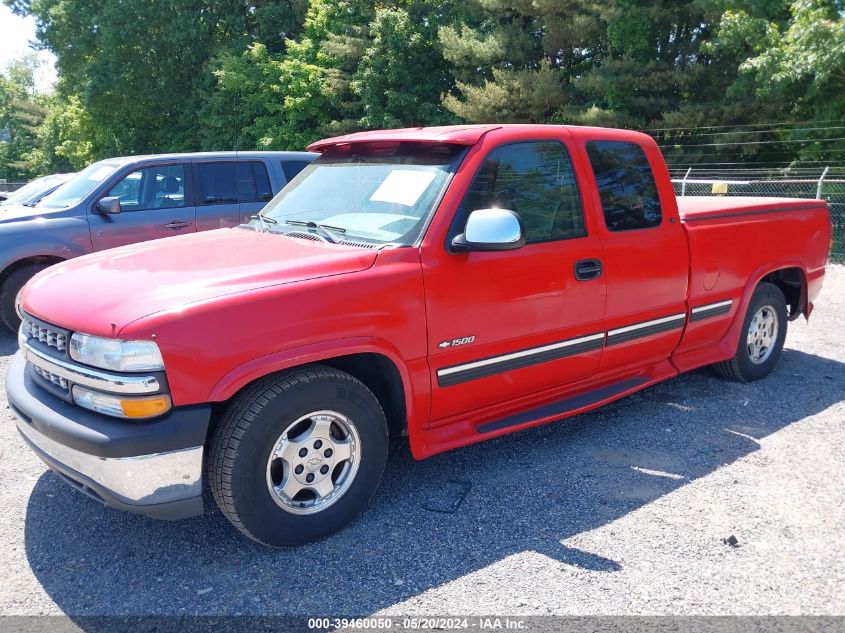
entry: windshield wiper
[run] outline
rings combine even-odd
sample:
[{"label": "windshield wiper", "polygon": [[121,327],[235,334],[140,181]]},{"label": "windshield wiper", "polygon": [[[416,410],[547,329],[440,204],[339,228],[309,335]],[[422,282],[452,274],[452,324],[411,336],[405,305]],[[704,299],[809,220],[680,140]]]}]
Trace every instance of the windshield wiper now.
[{"label": "windshield wiper", "polygon": [[314,221],[292,220],[286,220],[284,224],[298,226],[303,226],[318,230],[330,242],[336,244],[339,242],[333,234],[334,233],[346,234],[346,229],[342,227],[338,227],[319,223]]},{"label": "windshield wiper", "polygon": [[266,216],[259,212],[256,216],[252,216],[257,218],[260,224],[261,228],[260,232],[270,232],[269,227],[268,229],[267,224],[278,224],[278,221],[271,217]]}]

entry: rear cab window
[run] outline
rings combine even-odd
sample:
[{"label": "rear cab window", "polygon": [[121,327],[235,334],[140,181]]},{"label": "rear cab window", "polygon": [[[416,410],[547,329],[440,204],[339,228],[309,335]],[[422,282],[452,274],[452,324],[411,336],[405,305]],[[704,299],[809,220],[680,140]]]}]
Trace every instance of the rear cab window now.
[{"label": "rear cab window", "polygon": [[605,223],[609,231],[624,231],[658,227],[662,221],[662,211],[655,178],[645,153],[641,146],[635,143],[619,141],[589,141],[586,146],[587,154],[592,167],[601,201]]}]

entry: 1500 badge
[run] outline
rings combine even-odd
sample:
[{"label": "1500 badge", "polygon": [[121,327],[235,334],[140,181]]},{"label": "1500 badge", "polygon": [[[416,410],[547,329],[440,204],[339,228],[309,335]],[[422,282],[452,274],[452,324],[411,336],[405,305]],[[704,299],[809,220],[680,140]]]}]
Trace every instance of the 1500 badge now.
[{"label": "1500 badge", "polygon": [[475,339],[475,336],[469,336],[465,337],[455,339],[443,341],[438,344],[438,348],[445,348],[454,347],[467,344],[473,343]]}]

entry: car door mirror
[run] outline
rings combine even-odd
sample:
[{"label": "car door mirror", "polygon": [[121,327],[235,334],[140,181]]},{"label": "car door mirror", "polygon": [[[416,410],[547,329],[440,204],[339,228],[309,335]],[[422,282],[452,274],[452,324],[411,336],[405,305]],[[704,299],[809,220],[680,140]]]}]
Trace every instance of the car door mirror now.
[{"label": "car door mirror", "polygon": [[119,214],[121,210],[120,198],[112,196],[110,197],[105,197],[99,200],[96,205],[97,212],[101,214]]},{"label": "car door mirror", "polygon": [[482,209],[471,212],[468,218],[464,232],[454,238],[451,245],[453,252],[488,251],[497,251],[512,250],[520,248],[525,245],[525,232],[521,218],[516,212],[503,209]]}]

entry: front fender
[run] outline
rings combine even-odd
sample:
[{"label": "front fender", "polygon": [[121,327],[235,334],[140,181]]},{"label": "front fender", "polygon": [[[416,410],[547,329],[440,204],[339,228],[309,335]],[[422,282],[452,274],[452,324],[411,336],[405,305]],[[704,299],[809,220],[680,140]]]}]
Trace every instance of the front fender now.
[{"label": "front fender", "polygon": [[87,220],[83,218],[59,218],[53,219],[38,218],[24,222],[4,224],[0,224],[0,271],[4,271],[17,262],[34,257],[51,257],[63,260],[74,258],[92,252],[92,246]]},{"label": "front fender", "polygon": [[272,373],[309,363],[316,363],[330,359],[354,354],[371,353],[382,355],[392,362],[397,369],[403,384],[409,434],[414,432],[418,421],[424,420],[429,389],[428,382],[428,368],[426,360],[422,359],[417,363],[407,364],[393,345],[387,341],[373,337],[356,337],[322,342],[277,352],[248,361],[228,372],[214,385],[207,398],[207,402],[221,402],[229,399],[249,383]]}]

